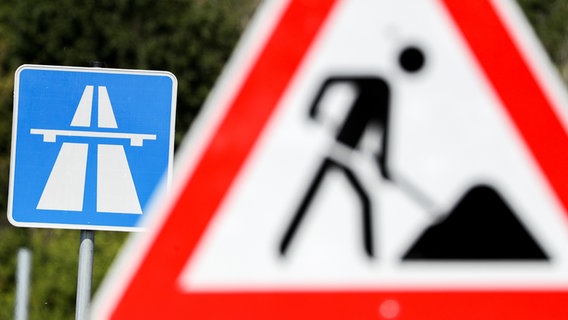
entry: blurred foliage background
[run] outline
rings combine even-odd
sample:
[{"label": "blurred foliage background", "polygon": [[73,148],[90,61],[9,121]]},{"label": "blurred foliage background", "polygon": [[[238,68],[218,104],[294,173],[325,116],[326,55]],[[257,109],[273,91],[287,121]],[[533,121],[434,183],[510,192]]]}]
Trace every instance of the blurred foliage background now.
[{"label": "blurred foliage background", "polygon": [[[179,83],[176,128],[177,144],[191,123],[260,0],[68,0],[3,0],[0,4],[0,319],[13,319],[16,263],[17,252],[20,247],[29,247],[33,254],[32,281],[29,319],[70,319],[74,317],[79,231],[69,230],[14,228],[7,222],[6,215],[11,133],[13,81],[16,68],[25,63],[76,66],[88,66],[91,61],[103,61],[106,67],[170,71],[177,76]],[[568,0],[518,0],[552,60],[565,80],[568,79]],[[96,232],[93,288],[96,289],[127,235],[120,232]]]}]

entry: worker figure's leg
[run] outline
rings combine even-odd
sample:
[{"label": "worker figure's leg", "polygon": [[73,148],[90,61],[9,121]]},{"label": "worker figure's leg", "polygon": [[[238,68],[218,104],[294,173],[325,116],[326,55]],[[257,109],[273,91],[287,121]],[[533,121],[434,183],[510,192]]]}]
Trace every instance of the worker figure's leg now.
[{"label": "worker figure's leg", "polygon": [[361,203],[362,211],[362,228],[363,244],[366,254],[370,257],[374,257],[372,228],[371,203],[368,196],[362,186],[353,173],[349,168],[329,158],[326,158],[319,169],[307,191],[283,237],[280,246],[280,255],[285,256],[294,237],[298,229],[306,214],[309,207],[327,172],[333,168],[341,170],[356,193]]}]

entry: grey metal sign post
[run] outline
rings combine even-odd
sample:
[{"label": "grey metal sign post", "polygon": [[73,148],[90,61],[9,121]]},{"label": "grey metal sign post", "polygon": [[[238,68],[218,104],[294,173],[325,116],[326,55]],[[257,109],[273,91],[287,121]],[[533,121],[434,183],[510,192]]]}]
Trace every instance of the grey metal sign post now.
[{"label": "grey metal sign post", "polygon": [[16,291],[15,312],[15,320],[28,320],[28,306],[30,286],[31,260],[31,251],[27,248],[20,248],[18,252],[17,259]]},{"label": "grey metal sign post", "polygon": [[77,285],[76,308],[76,314],[75,319],[77,320],[88,319],[90,308],[92,281],[92,277],[94,256],[94,251],[95,231],[91,230],[81,230],[80,238]]}]

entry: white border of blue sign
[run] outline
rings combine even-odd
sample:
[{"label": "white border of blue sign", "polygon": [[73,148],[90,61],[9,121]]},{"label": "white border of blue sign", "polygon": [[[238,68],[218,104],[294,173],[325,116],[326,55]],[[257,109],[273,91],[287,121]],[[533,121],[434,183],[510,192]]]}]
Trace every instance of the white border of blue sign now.
[{"label": "white border of blue sign", "polygon": [[7,211],[7,216],[10,223],[15,226],[20,227],[45,228],[89,230],[124,231],[145,231],[144,227],[140,225],[140,221],[146,220],[145,213],[141,215],[137,226],[124,226],[93,224],[80,224],[61,222],[50,223],[33,221],[16,221],[13,216],[14,186],[15,172],[18,123],[18,115],[20,99],[20,75],[25,70],[54,71],[84,73],[127,75],[132,75],[166,77],[170,79],[172,89],[170,119],[167,171],[163,176],[159,183],[155,186],[155,190],[161,190],[164,183],[169,186],[172,179],[173,158],[175,134],[175,119],[177,99],[177,79],[172,73],[165,71],[137,70],[90,67],[82,67],[60,66],[26,64],[19,67],[15,72],[14,89],[13,114],[10,165],[9,188]]}]

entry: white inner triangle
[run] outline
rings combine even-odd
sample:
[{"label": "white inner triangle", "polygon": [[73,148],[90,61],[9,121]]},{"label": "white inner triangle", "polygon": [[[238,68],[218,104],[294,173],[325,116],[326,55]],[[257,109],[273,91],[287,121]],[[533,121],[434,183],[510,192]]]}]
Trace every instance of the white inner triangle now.
[{"label": "white inner triangle", "polygon": [[[460,288],[494,288],[565,287],[568,283],[568,256],[565,249],[568,238],[564,214],[526,150],[499,101],[481,73],[444,9],[429,1],[343,1],[336,9],[286,91],[277,110],[200,241],[196,251],[180,276],[180,285],[187,290],[322,289],[352,288],[373,289],[437,287]],[[308,109],[316,93],[327,76],[369,75],[385,78],[391,88],[390,167],[395,179],[401,177],[428,195],[435,207],[427,210],[398,186],[381,178],[373,159],[362,153],[352,154],[353,170],[370,195],[373,207],[376,258],[370,260],[362,251],[359,203],[340,175],[328,175],[305,219],[286,259],[279,256],[278,245],[308,185],[334,142],[333,125],[326,120],[319,122],[308,119]],[[497,188],[535,239],[551,258],[550,262],[402,262],[401,258],[424,229],[445,215],[468,188],[479,183],[489,183]],[[426,54],[426,67],[418,74],[405,73],[397,64],[399,50],[410,44],[419,45]],[[332,114],[345,114],[336,110]]]}]

